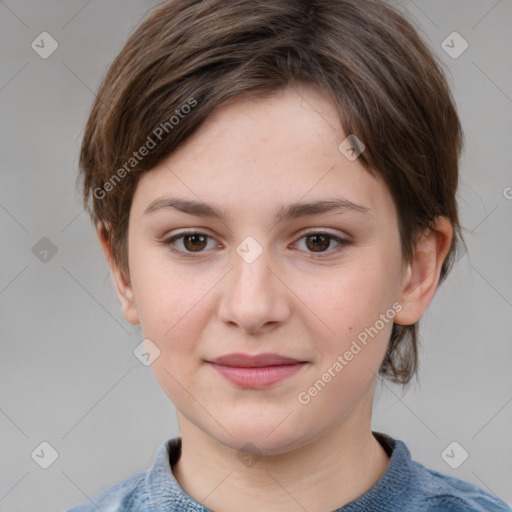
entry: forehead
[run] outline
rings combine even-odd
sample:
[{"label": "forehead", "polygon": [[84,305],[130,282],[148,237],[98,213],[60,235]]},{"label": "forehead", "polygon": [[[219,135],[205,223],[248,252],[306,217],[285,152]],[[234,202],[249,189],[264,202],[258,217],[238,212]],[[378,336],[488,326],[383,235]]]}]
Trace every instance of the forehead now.
[{"label": "forehead", "polygon": [[347,135],[342,128],[336,107],[324,93],[312,87],[286,87],[269,95],[235,99],[215,110],[192,137],[178,150],[141,177],[133,201],[132,208],[142,214],[150,202],[170,196],[175,196],[219,205],[238,218],[268,211],[269,215],[275,213],[276,207],[294,202],[343,198],[381,213],[388,211],[393,215],[394,209],[390,194],[381,180],[370,175],[359,160],[351,161],[337,148]]}]

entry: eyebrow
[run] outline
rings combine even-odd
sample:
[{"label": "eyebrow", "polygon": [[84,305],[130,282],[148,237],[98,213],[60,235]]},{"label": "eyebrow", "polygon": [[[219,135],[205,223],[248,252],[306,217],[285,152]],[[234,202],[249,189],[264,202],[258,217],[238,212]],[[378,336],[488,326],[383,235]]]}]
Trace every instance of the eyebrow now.
[{"label": "eyebrow", "polygon": [[[364,206],[342,198],[322,200],[306,203],[294,203],[279,207],[274,214],[273,221],[277,222],[309,216],[321,215],[327,213],[355,213],[373,216],[373,211],[369,208]],[[162,198],[154,200],[144,211],[144,216],[163,209],[170,208],[185,213],[197,216],[218,218],[224,221],[231,219],[231,217],[228,213],[217,206],[209,203],[199,201],[195,201],[182,198],[173,197],[171,198]]]}]

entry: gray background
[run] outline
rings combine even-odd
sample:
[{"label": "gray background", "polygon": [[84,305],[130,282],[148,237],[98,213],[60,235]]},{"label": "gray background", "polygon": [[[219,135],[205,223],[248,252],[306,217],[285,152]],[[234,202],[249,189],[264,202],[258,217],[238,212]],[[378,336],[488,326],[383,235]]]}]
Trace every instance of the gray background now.
[{"label": "gray background", "polygon": [[[140,328],[129,325],[122,317],[104,258],[75,186],[78,152],[84,125],[99,81],[128,35],[156,2],[147,0],[67,1],[10,0],[0,3],[0,47],[2,51],[0,87],[2,179],[0,194],[0,218],[3,250],[0,271],[0,512],[45,512],[62,510],[151,465],[156,449],[166,439],[179,435],[174,409],[148,368],[139,363],[131,351],[141,342]],[[511,228],[512,208],[511,141],[512,129],[511,0],[403,1],[402,3],[442,61],[450,77],[465,132],[466,146],[461,169],[460,209],[469,251],[459,260],[447,282],[441,286],[421,326],[423,341],[420,383],[404,393],[396,386],[381,384],[376,395],[374,427],[406,442],[414,458],[431,468],[474,482],[512,504],[512,365],[512,253]],[[469,458],[457,469],[451,469],[440,455],[453,440],[469,451]],[[48,59],[42,59],[30,46],[42,31],[48,31],[60,46]],[[30,455],[45,440],[58,451],[58,458],[47,470],[38,466]],[[455,60],[440,45],[453,30],[459,32],[470,47]],[[49,238],[58,251],[41,262],[41,237]]]}]

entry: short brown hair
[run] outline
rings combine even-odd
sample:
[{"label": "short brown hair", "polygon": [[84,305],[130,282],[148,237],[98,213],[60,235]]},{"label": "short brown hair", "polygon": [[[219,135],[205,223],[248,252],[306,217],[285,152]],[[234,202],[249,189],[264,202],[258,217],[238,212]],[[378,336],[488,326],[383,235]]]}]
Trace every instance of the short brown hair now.
[{"label": "short brown hair", "polygon": [[[136,29],[110,67],[99,90],[86,126],[80,157],[84,202],[94,223],[102,228],[110,240],[115,263],[128,277],[127,232],[131,203],[140,174],[148,171],[186,142],[216,107],[235,97],[270,93],[294,83],[310,83],[328,94],[338,109],[341,122],[346,133],[356,135],[366,146],[360,158],[367,171],[384,179],[396,206],[404,261],[410,261],[419,235],[432,227],[437,216],[444,216],[451,222],[454,234],[450,250],[442,266],[440,280],[444,280],[453,263],[457,247],[462,239],[457,210],[458,165],[463,136],[453,99],[439,64],[411,24],[394,8],[376,0],[207,0],[173,0],[163,2]],[[394,382],[405,384],[416,374],[418,365],[418,343],[417,324],[406,326],[394,324],[387,353],[378,373]],[[144,157],[137,152],[145,146]]]}]

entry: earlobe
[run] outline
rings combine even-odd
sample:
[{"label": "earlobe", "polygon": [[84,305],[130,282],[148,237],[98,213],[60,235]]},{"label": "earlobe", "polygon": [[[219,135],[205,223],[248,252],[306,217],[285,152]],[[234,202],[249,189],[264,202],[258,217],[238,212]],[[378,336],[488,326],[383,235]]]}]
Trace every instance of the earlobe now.
[{"label": "earlobe", "polygon": [[135,325],[140,323],[139,317],[135,303],[133,291],[129,278],[125,276],[116,263],[113,255],[111,243],[107,231],[102,225],[98,225],[97,230],[97,235],[108,262],[118,298],[123,314],[127,321]]},{"label": "earlobe", "polygon": [[425,232],[416,247],[412,261],[408,264],[403,278],[399,301],[403,307],[401,311],[396,314],[394,322],[400,325],[411,325],[420,320],[430,303],[438,286],[442,265],[449,251],[453,234],[451,223],[445,217],[439,217],[436,222],[435,229]]}]

